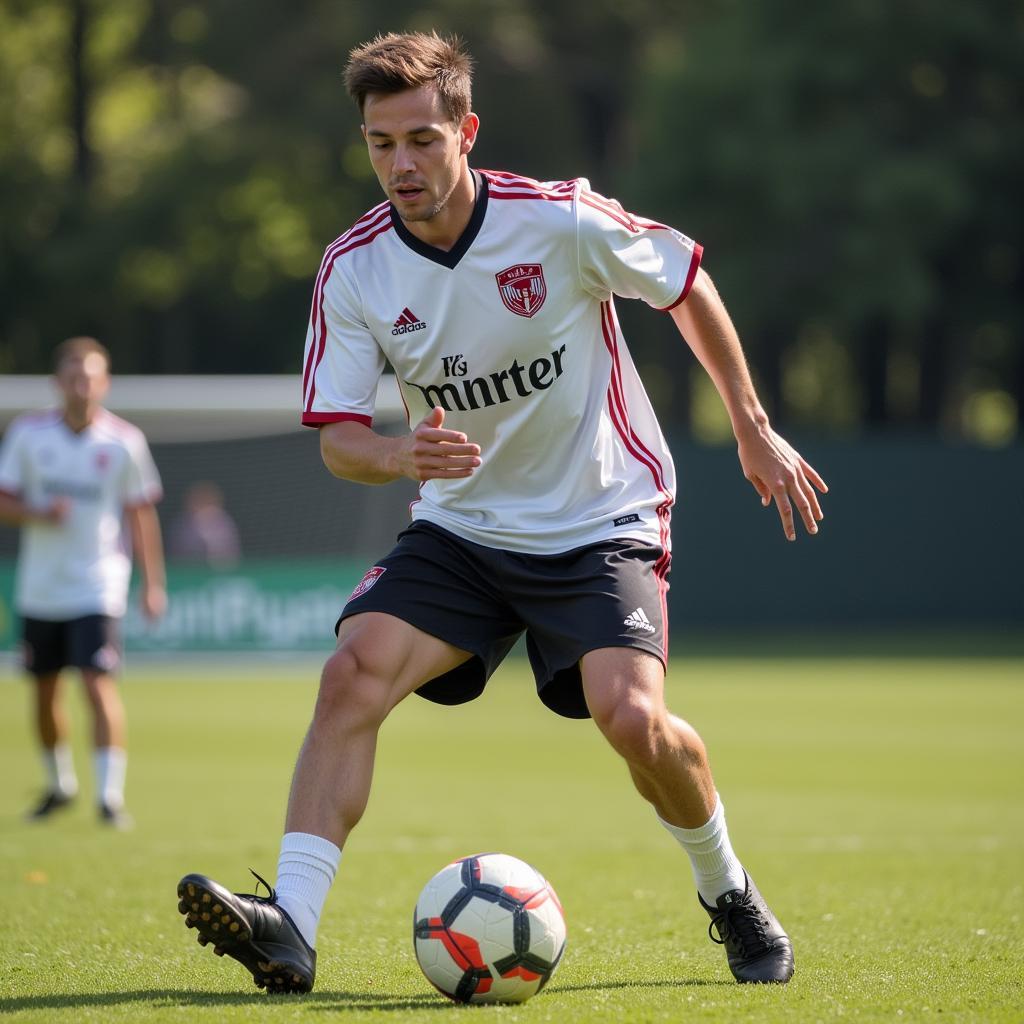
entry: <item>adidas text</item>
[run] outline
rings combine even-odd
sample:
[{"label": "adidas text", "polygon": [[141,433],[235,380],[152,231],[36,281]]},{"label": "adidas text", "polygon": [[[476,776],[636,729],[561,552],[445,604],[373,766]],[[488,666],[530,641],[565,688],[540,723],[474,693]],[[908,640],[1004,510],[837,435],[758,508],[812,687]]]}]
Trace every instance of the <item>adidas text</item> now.
[{"label": "adidas text", "polygon": [[401,324],[394,327],[391,333],[396,336],[424,329],[428,326],[425,322],[420,321],[410,324]]},{"label": "adidas text", "polygon": [[640,606],[623,620],[623,624],[631,629],[651,633],[657,632],[655,628],[650,622],[642,608]]}]

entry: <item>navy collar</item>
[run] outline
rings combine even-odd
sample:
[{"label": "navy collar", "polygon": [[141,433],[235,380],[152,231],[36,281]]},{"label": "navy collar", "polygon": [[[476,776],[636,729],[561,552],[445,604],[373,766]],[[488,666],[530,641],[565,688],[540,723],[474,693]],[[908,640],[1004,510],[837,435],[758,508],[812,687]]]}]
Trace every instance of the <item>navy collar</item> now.
[{"label": "navy collar", "polygon": [[445,251],[422,241],[413,234],[404,223],[393,204],[389,204],[391,219],[397,235],[408,247],[421,256],[449,269],[454,269],[469,249],[481,229],[486,212],[488,201],[488,187],[486,177],[472,169],[477,191],[474,209],[465,229],[451,250]]}]

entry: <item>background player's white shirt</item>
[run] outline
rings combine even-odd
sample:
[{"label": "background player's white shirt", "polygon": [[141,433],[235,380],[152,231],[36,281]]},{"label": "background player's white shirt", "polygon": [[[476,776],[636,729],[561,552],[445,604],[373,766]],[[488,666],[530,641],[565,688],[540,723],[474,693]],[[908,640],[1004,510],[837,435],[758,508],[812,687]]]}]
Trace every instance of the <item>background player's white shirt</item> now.
[{"label": "background player's white shirt", "polygon": [[20,496],[31,508],[48,508],[58,498],[66,498],[71,506],[66,520],[62,524],[29,523],[22,527],[14,605],[23,616],[58,621],[95,613],[118,617],[125,614],[131,566],[122,527],[124,507],[156,503],[161,498],[161,482],[144,436],[138,428],[102,409],[89,426],[77,434],[68,427],[59,410],[23,415],[11,423],[0,447],[0,490]]},{"label": "background player's white shirt", "polygon": [[668,519],[675,488],[674,468],[666,443],[621,335],[611,296],[639,297],[658,309],[669,309],[685,298],[700,263],[701,247],[674,230],[627,214],[617,203],[593,193],[585,180],[543,183],[502,172],[481,172],[483,193],[461,242],[447,255],[414,239],[387,203],[374,208],[328,248],[316,283],[304,363],[304,424],[314,425],[348,419],[371,423],[378,380],[387,360],[394,366],[411,424],[418,423],[434,404],[446,407],[445,427],[460,430],[481,447],[482,466],[469,478],[426,482],[411,512],[476,543],[516,551],[551,554],[611,538],[636,537],[669,549]]}]

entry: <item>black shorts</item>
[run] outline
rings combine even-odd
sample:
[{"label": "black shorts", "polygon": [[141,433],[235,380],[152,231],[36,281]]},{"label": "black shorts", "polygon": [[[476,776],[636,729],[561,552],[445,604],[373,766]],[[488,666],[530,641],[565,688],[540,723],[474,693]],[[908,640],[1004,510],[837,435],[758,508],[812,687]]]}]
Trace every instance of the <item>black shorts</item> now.
[{"label": "black shorts", "polygon": [[22,659],[25,670],[36,677],[55,673],[66,667],[92,670],[114,675],[121,667],[122,649],[118,619],[95,613],[70,620],[52,621],[29,618],[23,618],[22,643]]},{"label": "black shorts", "polygon": [[525,554],[485,547],[463,539],[421,519],[400,534],[395,548],[366,574],[347,602],[338,623],[350,616],[371,611],[390,614],[474,656],[458,668],[425,684],[417,693],[440,704],[461,704],[481,695],[488,679],[525,630],[527,650],[541,700],[558,714],[572,718],[588,718],[578,662],[590,650],[625,646],[649,652],[665,664],[667,628],[666,592],[670,555],[661,548],[630,540],[602,542],[554,555]]}]

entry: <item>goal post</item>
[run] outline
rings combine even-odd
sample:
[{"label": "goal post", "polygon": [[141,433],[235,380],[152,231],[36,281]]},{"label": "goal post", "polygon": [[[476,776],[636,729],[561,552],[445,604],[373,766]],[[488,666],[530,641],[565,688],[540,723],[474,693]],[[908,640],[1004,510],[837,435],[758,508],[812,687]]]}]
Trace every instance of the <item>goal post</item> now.
[{"label": "goal post", "polygon": [[[418,490],[411,480],[376,488],[335,479],[322,464],[316,431],[299,425],[300,385],[298,375],[206,376],[120,376],[114,376],[106,407],[145,431],[163,482],[165,496],[158,509],[167,553],[169,608],[164,620],[152,626],[143,619],[133,594],[123,626],[128,651],[205,652],[330,650],[333,646],[333,626],[347,597],[369,566],[390,549],[409,518],[408,507]],[[51,377],[8,377],[0,379],[0,430],[19,412],[58,404]],[[0,649],[11,650],[16,643],[16,623],[11,603],[18,531],[0,530]],[[406,429],[406,414],[393,376],[382,379],[373,428],[393,434]]]}]

